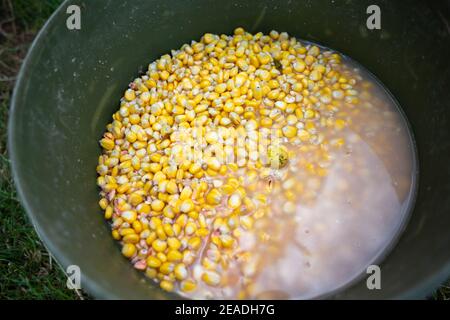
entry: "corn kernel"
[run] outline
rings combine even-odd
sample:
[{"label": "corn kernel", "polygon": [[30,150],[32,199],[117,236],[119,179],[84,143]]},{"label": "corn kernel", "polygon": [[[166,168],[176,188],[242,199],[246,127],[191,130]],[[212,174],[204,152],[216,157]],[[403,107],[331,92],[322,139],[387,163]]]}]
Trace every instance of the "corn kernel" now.
[{"label": "corn kernel", "polygon": [[161,212],[165,206],[164,202],[158,199],[156,199],[152,201],[151,206],[152,210],[157,212]]},{"label": "corn kernel", "polygon": [[193,281],[189,280],[186,280],[181,282],[180,287],[183,292],[190,292],[196,289],[196,285]]},{"label": "corn kernel", "polygon": [[147,259],[147,266],[151,268],[159,268],[161,265],[161,261],[157,258],[153,256],[149,256]]},{"label": "corn kernel", "polygon": [[212,189],[211,189],[207,195],[206,199],[207,203],[212,205],[216,205],[220,203],[222,198],[222,195],[218,189],[214,188]]},{"label": "corn kernel", "polygon": [[167,242],[164,241],[159,239],[155,239],[157,240],[153,241],[152,246],[153,249],[158,252],[163,252],[167,247]]},{"label": "corn kernel", "polygon": [[169,292],[173,291],[174,287],[173,282],[171,282],[166,280],[162,280],[160,283],[160,287],[164,290]]},{"label": "corn kernel", "polygon": [[209,271],[208,271],[203,273],[201,278],[207,285],[212,286],[218,286],[221,280],[220,276],[217,272]]},{"label": "corn kernel", "polygon": [[169,247],[170,248],[174,250],[178,250],[181,246],[181,242],[176,238],[172,237],[167,239],[167,243]]},{"label": "corn kernel", "polygon": [[187,213],[193,210],[194,208],[194,204],[192,200],[191,199],[187,199],[182,202],[180,207],[180,211],[184,213]]},{"label": "corn kernel", "polygon": [[129,223],[133,223],[136,219],[137,217],[137,213],[134,211],[124,211],[121,216],[123,219]]},{"label": "corn kernel", "polygon": [[122,249],[122,253],[125,257],[130,258],[135,254],[137,250],[136,249],[135,245],[130,243],[127,243],[123,245]]},{"label": "corn kernel", "polygon": [[173,262],[177,262],[182,260],[183,259],[183,255],[177,250],[170,250],[167,254],[167,260]]},{"label": "corn kernel", "polygon": [[242,202],[242,200],[241,196],[238,192],[235,192],[229,197],[228,202],[228,206],[233,209],[235,209],[241,206]]},{"label": "corn kernel", "polygon": [[115,145],[115,143],[114,141],[110,139],[105,138],[100,141],[101,146],[106,150],[110,150],[114,149]]}]

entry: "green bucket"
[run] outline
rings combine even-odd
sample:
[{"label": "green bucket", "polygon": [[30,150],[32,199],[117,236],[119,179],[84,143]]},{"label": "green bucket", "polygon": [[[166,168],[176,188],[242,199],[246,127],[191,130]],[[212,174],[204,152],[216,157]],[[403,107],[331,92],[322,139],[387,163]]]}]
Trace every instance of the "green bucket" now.
[{"label": "green bucket", "polygon": [[[95,168],[100,150],[98,142],[127,85],[154,59],[207,32],[230,34],[235,27],[241,26],[250,31],[268,32],[273,29],[286,32],[299,38],[316,42],[337,50],[357,60],[379,78],[398,100],[410,123],[417,142],[420,168],[419,188],[415,207],[410,220],[399,241],[382,263],[382,290],[368,290],[364,279],[335,294],[335,298],[345,299],[366,298],[424,298],[450,274],[450,120],[449,59],[450,55],[449,2],[400,1],[270,1],[266,0],[218,1],[197,0],[137,1],[128,0],[120,1],[103,0],[99,1],[66,1],[49,20],[36,39],[21,70],[14,94],[9,125],[9,148],[15,181],[23,204],[38,233],[50,251],[63,266],[79,265],[82,275],[82,287],[95,298],[126,298],[153,299],[176,298],[174,294],[165,293],[145,279],[121,254],[98,207],[98,193]],[[81,7],[81,30],[70,30],[66,27],[67,7],[73,4]],[[381,8],[381,30],[368,30],[366,8],[375,3]]]}]

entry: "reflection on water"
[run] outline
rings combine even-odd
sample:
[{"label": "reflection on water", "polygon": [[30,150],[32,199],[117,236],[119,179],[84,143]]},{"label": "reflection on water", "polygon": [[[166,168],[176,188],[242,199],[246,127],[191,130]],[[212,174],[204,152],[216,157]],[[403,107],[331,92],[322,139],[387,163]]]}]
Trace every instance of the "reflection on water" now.
[{"label": "reflection on water", "polygon": [[[403,221],[405,204],[404,191],[398,192],[397,184],[382,160],[367,143],[354,133],[348,132],[347,139],[353,142],[348,146],[352,150],[351,154],[344,152],[338,153],[314,201],[306,205],[298,202],[294,225],[291,220],[285,222],[284,240],[287,245],[276,254],[280,257],[266,258],[267,262],[257,281],[256,291],[275,291],[281,288],[292,297],[303,298],[312,298],[341,287],[357,277],[389,243]],[[398,194],[403,194],[401,199]]]},{"label": "reflection on water", "polygon": [[[268,174],[269,180],[262,174],[258,175],[259,183],[252,196],[263,190],[268,193],[267,205],[255,222],[254,229],[244,231],[240,237],[240,252],[236,253],[224,275],[228,286],[224,288],[197,290],[196,297],[235,297],[244,291],[249,298],[310,298],[319,297],[346,285],[363,273],[369,265],[382,255],[398,233],[406,218],[414,189],[415,167],[415,157],[412,140],[406,122],[388,93],[365,72],[355,68],[356,64],[347,59],[343,73],[351,74],[360,81],[355,87],[361,94],[361,101],[355,106],[348,107],[344,103],[338,116],[350,124],[341,130],[322,129],[324,141],[329,141],[329,149],[319,145],[288,145],[291,156],[288,166]],[[243,171],[247,185],[254,183],[253,178]]]}]

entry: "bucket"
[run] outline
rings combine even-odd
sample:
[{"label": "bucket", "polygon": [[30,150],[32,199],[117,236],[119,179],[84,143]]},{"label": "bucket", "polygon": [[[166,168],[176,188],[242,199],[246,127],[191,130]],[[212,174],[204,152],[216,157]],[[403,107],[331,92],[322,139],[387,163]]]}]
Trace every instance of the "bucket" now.
[{"label": "bucket", "polygon": [[[95,170],[100,149],[98,142],[130,81],[147,68],[148,63],[193,39],[199,39],[205,32],[231,34],[234,28],[241,26],[251,32],[285,31],[295,37],[325,45],[353,58],[377,76],[395,96],[409,121],[417,143],[419,168],[419,185],[415,206],[408,223],[398,242],[381,263],[382,290],[368,290],[364,279],[334,294],[336,299],[389,299],[424,298],[450,275],[450,128],[449,60],[450,55],[449,2],[399,1],[288,1],[251,0],[209,1],[205,0],[177,1],[111,1],[66,1],[49,20],[34,42],[20,72],[13,98],[9,126],[9,148],[15,182],[23,204],[41,239],[62,266],[76,265],[80,267],[82,287],[95,298],[146,299],[165,299],[180,298],[176,294],[166,293],[148,281],[122,256],[98,207],[98,193]],[[367,7],[375,3],[381,8],[381,29],[369,30],[366,25]],[[70,30],[66,23],[70,15],[66,11],[69,5],[78,5],[81,9],[81,29]]]}]

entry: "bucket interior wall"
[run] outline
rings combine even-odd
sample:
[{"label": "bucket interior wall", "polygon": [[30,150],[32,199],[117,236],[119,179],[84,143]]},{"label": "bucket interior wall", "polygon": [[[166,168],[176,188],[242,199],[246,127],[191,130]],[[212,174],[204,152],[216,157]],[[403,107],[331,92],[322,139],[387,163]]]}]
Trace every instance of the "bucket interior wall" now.
[{"label": "bucket interior wall", "polygon": [[[448,2],[398,1],[277,1],[256,0],[236,1],[111,1],[69,1],[81,7],[81,30],[67,30],[66,25],[68,1],[63,5],[45,27],[34,44],[20,75],[11,111],[9,145],[15,179],[22,200],[42,239],[63,266],[76,265],[81,267],[83,288],[97,298],[176,298],[152,285],[122,257],[98,206],[98,193],[95,168],[100,150],[98,142],[130,81],[147,68],[148,63],[206,32],[230,34],[235,27],[242,26],[251,32],[276,30],[285,31],[294,36],[322,44],[348,55],[366,67],[380,79],[398,100],[410,123],[418,146],[420,172],[418,196],[410,222],[398,243],[382,263],[382,290],[368,290],[364,280],[337,294],[335,298],[420,298],[431,292],[450,273],[450,196],[450,139],[449,50]],[[366,9],[372,3],[381,7],[381,30],[368,30],[366,26]]]}]

